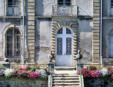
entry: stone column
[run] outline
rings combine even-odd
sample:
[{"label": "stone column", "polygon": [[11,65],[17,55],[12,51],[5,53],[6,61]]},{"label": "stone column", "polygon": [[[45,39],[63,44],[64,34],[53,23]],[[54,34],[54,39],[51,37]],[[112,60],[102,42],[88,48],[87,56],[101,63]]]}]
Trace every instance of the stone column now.
[{"label": "stone column", "polygon": [[93,18],[94,16],[93,21],[93,34],[92,47],[92,63],[95,64],[100,64],[100,19],[101,5],[101,1],[99,0],[93,0]]},{"label": "stone column", "polygon": [[34,63],[35,55],[35,0],[28,0],[28,44],[29,58],[31,59],[30,63]]}]

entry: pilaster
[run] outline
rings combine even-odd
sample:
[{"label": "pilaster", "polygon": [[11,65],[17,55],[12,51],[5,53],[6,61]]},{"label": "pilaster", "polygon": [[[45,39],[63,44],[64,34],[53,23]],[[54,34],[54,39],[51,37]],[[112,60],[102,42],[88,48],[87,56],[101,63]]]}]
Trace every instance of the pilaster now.
[{"label": "pilaster", "polygon": [[99,0],[93,0],[93,17],[94,15],[93,22],[93,34],[92,47],[93,45],[92,50],[92,63],[95,64],[100,64],[100,19],[101,5],[101,1]]},{"label": "pilaster", "polygon": [[28,0],[28,44],[29,54],[29,58],[32,60],[30,62],[34,63],[35,57],[35,0]]}]

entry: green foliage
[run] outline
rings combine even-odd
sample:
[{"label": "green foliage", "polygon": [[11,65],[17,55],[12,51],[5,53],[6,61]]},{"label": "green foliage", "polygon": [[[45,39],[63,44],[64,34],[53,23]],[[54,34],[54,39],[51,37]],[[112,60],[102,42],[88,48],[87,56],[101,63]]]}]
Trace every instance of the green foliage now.
[{"label": "green foliage", "polygon": [[30,66],[29,69],[31,71],[35,71],[37,68],[34,66]]},{"label": "green foliage", "polygon": [[4,67],[0,65],[0,70],[5,70],[5,67]]}]

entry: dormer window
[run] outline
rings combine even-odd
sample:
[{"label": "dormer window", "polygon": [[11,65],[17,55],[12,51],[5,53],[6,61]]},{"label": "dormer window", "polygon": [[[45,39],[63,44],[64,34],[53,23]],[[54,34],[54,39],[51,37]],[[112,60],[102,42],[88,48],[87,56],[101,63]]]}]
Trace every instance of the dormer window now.
[{"label": "dormer window", "polygon": [[71,4],[71,0],[58,0],[58,5],[63,6],[70,6]]},{"label": "dormer window", "polygon": [[19,14],[19,1],[17,0],[7,0],[7,16],[18,16]]}]

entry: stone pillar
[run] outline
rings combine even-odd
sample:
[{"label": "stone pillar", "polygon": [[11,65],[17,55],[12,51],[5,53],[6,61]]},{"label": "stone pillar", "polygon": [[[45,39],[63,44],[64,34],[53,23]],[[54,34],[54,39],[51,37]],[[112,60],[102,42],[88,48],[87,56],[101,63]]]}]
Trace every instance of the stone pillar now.
[{"label": "stone pillar", "polygon": [[30,63],[34,63],[35,55],[35,0],[28,0],[28,44],[29,58],[31,59]]},{"label": "stone pillar", "polygon": [[93,18],[94,16],[93,21],[93,34],[92,47],[92,63],[95,64],[100,64],[100,19],[101,5],[101,1],[99,0],[93,0]]},{"label": "stone pillar", "polygon": [[78,36],[77,38],[78,34],[77,36],[78,30],[78,23],[76,18],[74,23],[73,21],[73,25],[72,23],[71,27],[74,33],[73,38],[73,55],[74,67],[78,66],[77,65],[77,61],[76,58],[78,46],[77,47],[77,43],[78,39],[77,41]]}]

